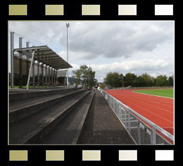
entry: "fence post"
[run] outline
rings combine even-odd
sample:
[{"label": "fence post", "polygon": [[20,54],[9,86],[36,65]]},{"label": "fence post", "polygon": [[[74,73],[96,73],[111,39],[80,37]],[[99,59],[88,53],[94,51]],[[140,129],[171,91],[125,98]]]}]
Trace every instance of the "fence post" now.
[{"label": "fence post", "polygon": [[115,111],[118,116],[117,109],[117,101],[115,99]]},{"label": "fence post", "polygon": [[130,134],[130,111],[128,109],[128,128]]},{"label": "fence post", "polygon": [[151,144],[156,144],[156,130],[154,126],[153,127],[151,133]]},{"label": "fence post", "polygon": [[111,96],[111,106],[113,109],[113,98]]},{"label": "fence post", "polygon": [[138,121],[138,143],[141,144],[140,131],[140,121]]},{"label": "fence post", "polygon": [[117,105],[118,111],[117,109],[118,115],[119,118],[120,116],[120,110],[118,102],[117,101]]},{"label": "fence post", "polygon": [[119,117],[122,123],[122,110],[119,104],[119,110],[120,116]]},{"label": "fence post", "polygon": [[127,119],[126,112],[127,110],[125,108],[125,119],[126,129],[128,125],[127,124]]},{"label": "fence post", "polygon": [[113,97],[113,108],[115,112],[115,101]]}]

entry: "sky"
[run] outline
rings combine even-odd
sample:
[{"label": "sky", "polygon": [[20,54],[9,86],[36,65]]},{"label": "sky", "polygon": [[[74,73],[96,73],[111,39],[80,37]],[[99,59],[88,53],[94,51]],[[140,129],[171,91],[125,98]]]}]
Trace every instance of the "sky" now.
[{"label": "sky", "polygon": [[96,72],[95,76],[98,82],[103,82],[106,75],[110,72],[116,72],[124,74],[131,72],[138,76],[144,73],[146,73],[154,77],[161,75],[172,76],[174,73],[174,48],[175,50],[174,39],[175,25],[174,21],[9,21],[9,32],[11,31],[15,32],[15,48],[18,47],[18,39],[21,34],[23,37],[23,46],[24,48],[29,37],[30,38],[42,43],[30,43],[30,45],[47,45],[54,51],[64,59],[67,60],[67,32],[66,23],[70,24],[68,31],[68,61],[74,67],[69,70],[69,76],[72,76],[72,71],[79,69],[80,65],[86,65],[92,67],[92,70]]}]

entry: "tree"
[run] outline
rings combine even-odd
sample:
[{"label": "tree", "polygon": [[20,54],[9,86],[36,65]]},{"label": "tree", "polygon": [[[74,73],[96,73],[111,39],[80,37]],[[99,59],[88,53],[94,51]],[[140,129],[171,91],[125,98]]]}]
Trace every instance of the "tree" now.
[{"label": "tree", "polygon": [[93,86],[95,85],[95,80],[94,82],[95,76],[95,72],[94,70],[93,72],[91,67],[88,67],[87,72],[87,81],[88,85]]},{"label": "tree", "polygon": [[133,82],[133,85],[136,87],[141,87],[146,86],[146,82],[144,78],[142,76],[138,76]]},{"label": "tree", "polygon": [[159,75],[158,77],[157,75],[156,82],[156,86],[168,86],[169,84],[167,77],[168,76],[163,75]]},{"label": "tree", "polygon": [[122,87],[124,87],[124,75],[121,73],[119,77],[120,77],[120,80],[122,84]]},{"label": "tree", "polygon": [[73,71],[73,73],[76,77],[77,79],[77,83],[79,84],[81,79],[82,79],[86,89],[87,86],[94,86],[96,84],[95,75],[95,71],[93,71],[91,67],[89,67],[86,65],[82,65],[79,67],[81,68],[75,71]]},{"label": "tree", "polygon": [[169,86],[173,86],[173,76],[170,76],[168,79]]},{"label": "tree", "polygon": [[151,77],[152,85],[153,86],[155,86],[155,81],[156,81],[155,77]]},{"label": "tree", "polygon": [[152,86],[153,85],[152,78],[151,76],[146,73],[142,74],[141,76],[145,81],[146,85],[145,83],[145,86]]},{"label": "tree", "polygon": [[81,82],[80,83],[81,79],[81,76],[82,74],[80,69],[73,71],[73,73],[76,79],[77,79],[77,83],[75,84],[79,85]]},{"label": "tree", "polygon": [[107,85],[108,85],[112,87],[118,87],[122,85],[121,78],[119,74],[120,73],[114,72],[109,72],[104,79],[104,83]]},{"label": "tree", "polygon": [[138,77],[134,74],[132,73],[128,73],[125,75],[125,79],[124,80],[125,86],[134,86],[134,80]]}]

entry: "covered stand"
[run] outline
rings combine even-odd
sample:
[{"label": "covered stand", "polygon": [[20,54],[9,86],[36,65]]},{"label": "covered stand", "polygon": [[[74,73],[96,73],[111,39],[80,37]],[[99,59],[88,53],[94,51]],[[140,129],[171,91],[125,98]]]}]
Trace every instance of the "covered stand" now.
[{"label": "covered stand", "polygon": [[[27,86],[26,84],[27,89],[29,89],[29,85],[33,83],[33,87],[36,86],[44,85],[49,86],[56,86],[57,72],[60,69],[66,69],[71,68],[73,67],[69,64],[51,49],[47,46],[32,46],[34,47],[18,48],[13,50],[15,57],[15,53],[18,52],[19,54],[18,58],[17,63],[19,67],[17,67],[18,71],[19,78],[21,79],[22,77],[22,73],[27,73],[27,78],[26,76],[27,82]],[[26,68],[27,72],[23,71],[22,64],[22,62],[20,63],[23,59],[22,57],[26,57],[26,63],[24,63],[28,65],[23,69],[25,70]],[[15,65],[14,69],[16,75],[16,64],[14,61]],[[32,78],[32,79],[29,78],[33,77]]]}]

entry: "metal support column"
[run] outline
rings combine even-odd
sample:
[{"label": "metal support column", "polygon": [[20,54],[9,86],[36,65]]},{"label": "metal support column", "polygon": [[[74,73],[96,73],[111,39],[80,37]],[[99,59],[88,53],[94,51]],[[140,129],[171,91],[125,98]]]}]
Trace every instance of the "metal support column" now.
[{"label": "metal support column", "polygon": [[32,69],[32,73],[33,81],[33,88],[35,88],[35,63],[33,59]]},{"label": "metal support column", "polygon": [[52,80],[52,67],[50,67],[50,77],[51,87],[53,83]]},{"label": "metal support column", "polygon": [[55,86],[55,69],[53,69],[53,78],[54,88]]},{"label": "metal support column", "polygon": [[55,86],[55,81],[54,83],[55,79],[54,72],[55,69],[53,67],[53,86]]},{"label": "metal support column", "polygon": [[10,32],[10,49],[11,63],[11,88],[14,88],[14,32]]},{"label": "metal support column", "polygon": [[[67,31],[67,64],[68,62],[68,29],[70,25],[69,23],[66,23]],[[69,85],[68,81],[70,80],[68,80],[69,72],[69,68],[67,68],[67,88]]]},{"label": "metal support column", "polygon": [[51,70],[52,80],[52,84],[54,84],[53,81],[53,67]]},{"label": "metal support column", "polygon": [[32,69],[32,63],[33,65],[35,51],[33,51],[32,54],[32,58],[30,67],[29,72],[29,74],[26,87],[28,88],[26,89],[29,89],[30,79],[30,77]]},{"label": "metal support column", "polygon": [[47,89],[47,64],[45,67],[45,77],[46,87]]},{"label": "metal support column", "polygon": [[[27,69],[26,74],[28,77],[29,70],[28,66],[29,62],[28,60],[28,56],[26,56],[26,71]],[[29,42],[26,42],[26,47],[29,47]]]},{"label": "metal support column", "polygon": [[[19,88],[22,88],[22,53],[19,53]],[[22,48],[22,39],[24,38],[20,37],[19,38],[19,48]]]},{"label": "metal support column", "polygon": [[44,83],[44,75],[43,70],[44,64],[42,62],[41,67],[41,71],[42,79],[41,77],[42,87],[45,85],[43,85]]},{"label": "metal support column", "polygon": [[37,65],[37,83],[38,81],[37,85],[39,89],[39,83],[40,79],[39,72],[39,61],[36,62],[38,62]]},{"label": "metal support column", "polygon": [[49,88],[50,86],[50,65],[48,68],[48,76]]},{"label": "metal support column", "polygon": [[57,69],[55,69],[55,87],[57,83]]},{"label": "metal support column", "polygon": [[56,68],[56,84],[58,89],[57,79],[58,81],[57,76],[57,72],[58,70]]},{"label": "metal support column", "polygon": [[53,69],[54,81],[54,88],[56,84],[56,76],[55,72],[56,74],[56,69]]}]

